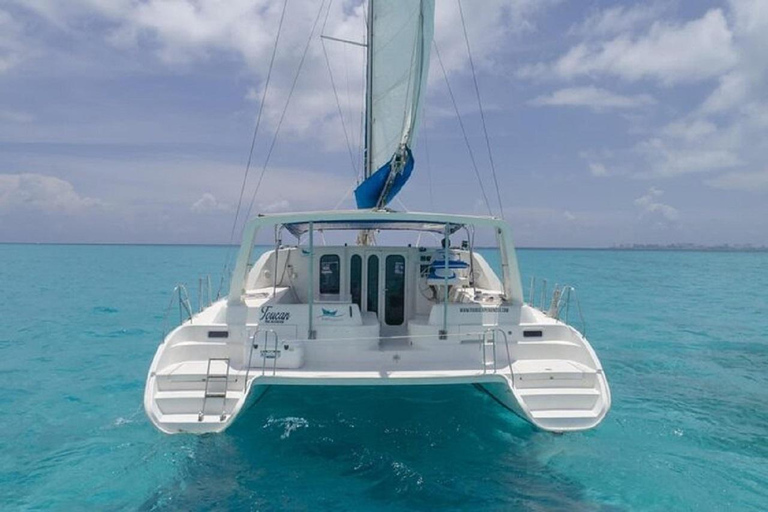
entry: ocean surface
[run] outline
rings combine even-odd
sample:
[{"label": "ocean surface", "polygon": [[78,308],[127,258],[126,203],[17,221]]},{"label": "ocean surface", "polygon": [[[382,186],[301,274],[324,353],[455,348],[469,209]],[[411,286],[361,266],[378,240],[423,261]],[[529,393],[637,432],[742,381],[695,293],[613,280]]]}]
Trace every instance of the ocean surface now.
[{"label": "ocean surface", "polygon": [[220,273],[226,249],[219,247],[0,245],[0,509],[105,510],[416,510],[440,508],[456,510],[607,511],[641,510],[768,511],[768,253],[642,252],[567,250],[521,250],[518,254],[525,283],[533,275],[576,285],[587,321],[587,335],[603,363],[612,390],[613,408],[602,425],[592,432],[558,435],[539,432],[471,387],[272,389],[225,434],[198,437],[164,435],[154,429],[143,414],[142,396],[147,370],[162,334],[164,311],[175,283],[185,282],[195,291],[199,275]]}]

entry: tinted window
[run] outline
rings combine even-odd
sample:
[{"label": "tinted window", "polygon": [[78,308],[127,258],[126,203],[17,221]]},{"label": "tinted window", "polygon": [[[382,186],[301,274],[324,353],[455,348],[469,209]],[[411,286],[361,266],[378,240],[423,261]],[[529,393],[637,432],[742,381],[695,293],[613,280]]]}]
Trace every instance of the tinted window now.
[{"label": "tinted window", "polygon": [[361,306],[362,282],[362,258],[358,255],[352,255],[350,262],[350,294],[353,302],[359,306]]},{"label": "tinted window", "polygon": [[403,256],[397,255],[391,255],[386,257],[385,288],[385,321],[387,325],[402,325],[404,321],[405,281],[405,260]]},{"label": "tinted window", "polygon": [[377,256],[373,255],[368,258],[367,285],[367,310],[378,314],[378,301],[379,279],[379,260]]},{"label": "tinted window", "polygon": [[319,289],[320,294],[340,294],[340,257],[337,255],[323,255],[320,259]]}]

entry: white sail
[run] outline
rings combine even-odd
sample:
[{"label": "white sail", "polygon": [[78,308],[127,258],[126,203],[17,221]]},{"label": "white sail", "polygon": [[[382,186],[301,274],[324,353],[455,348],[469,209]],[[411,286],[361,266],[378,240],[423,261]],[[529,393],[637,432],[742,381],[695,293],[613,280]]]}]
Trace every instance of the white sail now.
[{"label": "white sail", "polygon": [[434,29],[434,0],[379,0],[370,2],[372,9],[372,81],[370,85],[372,94],[371,114],[372,134],[371,138],[372,150],[371,173],[390,161],[402,145],[411,146],[419,118],[419,106],[426,87],[431,46]]}]

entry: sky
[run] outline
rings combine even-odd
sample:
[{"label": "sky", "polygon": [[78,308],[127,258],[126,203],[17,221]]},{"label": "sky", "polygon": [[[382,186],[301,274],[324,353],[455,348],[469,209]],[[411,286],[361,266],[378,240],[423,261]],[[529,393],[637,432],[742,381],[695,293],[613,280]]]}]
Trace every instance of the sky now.
[{"label": "sky", "polygon": [[[121,243],[228,243],[257,115],[264,97],[262,116],[245,193],[245,209],[254,196],[252,213],[353,208],[352,190],[359,178],[364,49],[319,38],[320,34],[363,42],[365,37],[365,11],[359,0],[289,0],[268,89],[266,80],[284,0],[0,0],[0,242]],[[768,3],[764,0],[687,1],[509,0],[462,1],[481,102],[479,106],[456,0],[436,0],[435,38],[488,200],[486,205],[434,48],[422,123],[414,149],[417,169],[393,207],[400,210],[505,215],[520,247],[609,247],[617,244],[672,243],[768,245]],[[503,208],[499,207],[481,120],[485,118]],[[290,90],[306,47],[306,55],[291,95]],[[257,195],[252,196],[262,170],[265,174]],[[265,171],[264,164],[273,139],[275,144]]]}]

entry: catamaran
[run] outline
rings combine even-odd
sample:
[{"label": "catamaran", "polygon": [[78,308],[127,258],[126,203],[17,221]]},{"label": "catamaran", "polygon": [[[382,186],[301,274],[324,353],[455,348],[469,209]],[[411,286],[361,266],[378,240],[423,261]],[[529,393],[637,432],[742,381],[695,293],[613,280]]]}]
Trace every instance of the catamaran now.
[{"label": "catamaran", "polygon": [[[187,309],[187,318],[164,338],[150,366],[143,403],[150,421],[164,433],[210,433],[224,431],[272,386],[358,386],[473,385],[539,429],[555,432],[577,431],[597,427],[611,407],[611,394],[601,363],[584,335],[566,322],[574,289],[556,285],[551,300],[543,289],[539,306],[535,306],[538,288],[525,300],[510,226],[497,217],[394,211],[388,207],[414,170],[412,147],[426,83],[433,32],[435,0],[368,1],[364,179],[354,191],[358,210],[258,215],[247,221],[226,297],[203,304],[196,314],[179,290],[179,305]],[[272,248],[264,252],[257,244],[258,233],[271,235]],[[349,241],[335,245],[323,243],[330,234]],[[494,240],[496,248],[480,247],[477,240]]]}]

